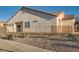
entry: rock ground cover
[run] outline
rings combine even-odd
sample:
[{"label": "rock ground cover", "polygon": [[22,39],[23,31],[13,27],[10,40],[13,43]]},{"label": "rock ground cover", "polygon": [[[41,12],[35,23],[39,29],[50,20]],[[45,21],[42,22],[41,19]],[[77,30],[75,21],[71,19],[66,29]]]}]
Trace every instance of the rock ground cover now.
[{"label": "rock ground cover", "polygon": [[14,36],[12,40],[15,41],[27,44],[31,45],[45,49],[51,50],[52,51],[56,51],[60,52],[61,50],[61,52],[66,51],[64,52],[69,52],[76,51],[74,52],[79,51],[79,38],[78,40],[79,36],[79,35],[72,35],[68,34],[70,35],[50,35],[52,36],[44,35],[41,36],[37,35],[28,35],[24,37],[18,36]]}]

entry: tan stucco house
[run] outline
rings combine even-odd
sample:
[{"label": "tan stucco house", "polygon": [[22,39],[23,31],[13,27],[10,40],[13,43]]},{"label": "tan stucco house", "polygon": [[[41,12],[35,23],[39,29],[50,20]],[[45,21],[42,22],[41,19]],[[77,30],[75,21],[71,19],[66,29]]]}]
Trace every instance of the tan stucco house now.
[{"label": "tan stucco house", "polygon": [[56,12],[50,13],[37,10],[25,7],[22,7],[21,9],[16,12],[16,14],[11,17],[7,22],[7,32],[38,32],[53,33],[64,33],[75,32],[75,28],[74,30],[75,26],[74,28],[75,24],[74,26],[75,22],[75,16],[73,15],[65,15],[64,12]]},{"label": "tan stucco house", "polygon": [[6,21],[0,19],[0,37],[1,35],[6,33],[6,25],[5,27]]},{"label": "tan stucco house", "polygon": [[0,27],[5,27],[6,21],[0,20]]}]

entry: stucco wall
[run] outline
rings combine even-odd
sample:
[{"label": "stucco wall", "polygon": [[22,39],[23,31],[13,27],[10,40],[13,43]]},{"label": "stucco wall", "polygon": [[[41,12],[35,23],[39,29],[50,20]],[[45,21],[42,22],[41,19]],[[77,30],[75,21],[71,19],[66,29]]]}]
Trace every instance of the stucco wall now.
[{"label": "stucco wall", "polygon": [[67,20],[63,20],[62,23],[63,26],[70,25],[72,25],[76,22],[74,20],[76,19],[69,19]]},{"label": "stucco wall", "polygon": [[74,29],[75,23],[75,19],[70,19],[66,20],[63,20],[62,22],[62,26],[66,27],[64,26],[69,26],[73,29],[70,30],[73,32],[75,32],[75,27]]},{"label": "stucco wall", "polygon": [[[11,27],[12,26],[7,26],[7,29],[11,32],[15,32],[16,30],[15,22],[23,21],[23,32],[51,32],[51,26],[56,26],[56,17],[52,15],[50,15],[43,13],[32,10],[29,9],[25,10],[24,9],[20,11],[12,18],[10,20],[7,24],[12,23],[15,25]],[[25,24],[24,26],[25,22],[26,22],[29,21],[31,22],[31,27],[29,28],[25,28]],[[36,21],[38,22],[33,22]],[[29,11],[31,12],[28,12]]]},{"label": "stucco wall", "polygon": [[63,24],[62,20],[64,16],[64,12],[62,12],[59,16],[58,14],[57,21],[57,32],[61,32],[60,33],[62,32],[62,27],[61,26],[63,25],[62,22]]}]

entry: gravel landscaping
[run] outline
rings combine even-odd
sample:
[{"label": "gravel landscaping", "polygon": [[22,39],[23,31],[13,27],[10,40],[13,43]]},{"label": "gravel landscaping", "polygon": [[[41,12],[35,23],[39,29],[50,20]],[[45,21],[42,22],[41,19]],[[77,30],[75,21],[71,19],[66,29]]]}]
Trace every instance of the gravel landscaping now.
[{"label": "gravel landscaping", "polygon": [[47,35],[40,35],[42,36],[38,35],[34,35],[20,36],[22,35],[18,36],[20,35],[16,36],[11,36],[13,37],[10,36],[9,40],[11,40],[23,43],[31,45],[45,49],[51,50],[52,51],[56,51],[61,52],[59,51],[64,52],[70,52],[75,51],[73,52],[79,51],[79,38],[78,40],[79,35],[72,35],[68,34],[70,35],[49,35],[51,36]]}]

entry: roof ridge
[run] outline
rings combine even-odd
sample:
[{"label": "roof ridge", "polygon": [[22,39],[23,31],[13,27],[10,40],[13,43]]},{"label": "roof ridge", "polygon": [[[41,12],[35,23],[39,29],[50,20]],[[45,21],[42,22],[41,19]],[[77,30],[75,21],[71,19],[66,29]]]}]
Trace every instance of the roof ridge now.
[{"label": "roof ridge", "polygon": [[57,16],[53,14],[52,14],[49,12],[42,11],[35,9],[34,9],[27,7],[24,6],[20,9],[25,8],[33,10],[40,12],[46,13],[52,15]]}]

